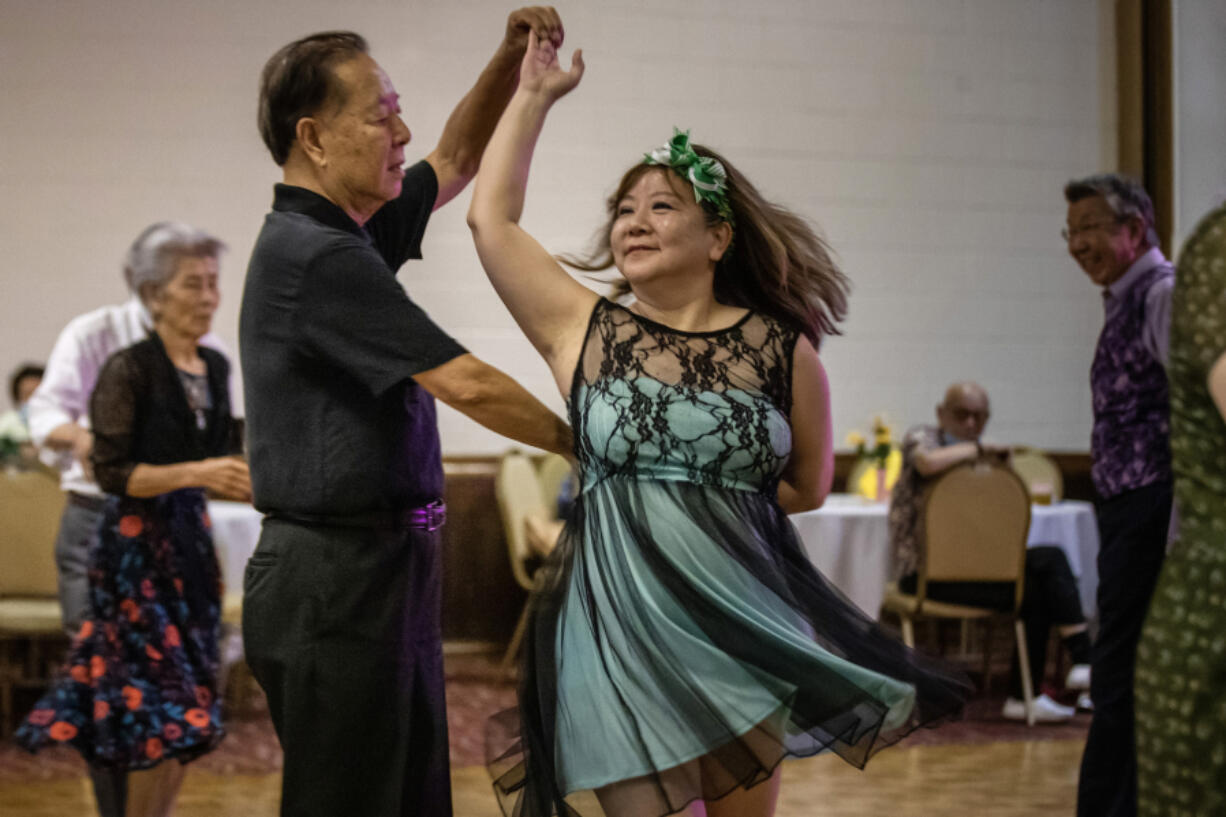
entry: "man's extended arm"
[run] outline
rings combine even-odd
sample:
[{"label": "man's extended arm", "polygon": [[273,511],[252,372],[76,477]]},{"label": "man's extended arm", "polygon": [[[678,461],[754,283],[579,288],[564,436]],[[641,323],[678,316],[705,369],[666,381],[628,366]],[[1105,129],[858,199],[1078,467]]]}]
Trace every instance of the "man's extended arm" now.
[{"label": "man's extended arm", "polygon": [[920,448],[915,453],[915,461],[916,469],[923,477],[930,477],[943,472],[959,464],[977,459],[980,454],[980,448],[976,442],[959,442],[950,445],[931,448]]},{"label": "man's extended arm", "polygon": [[922,476],[929,477],[934,476],[964,462],[971,462],[986,456],[994,458],[1001,463],[1007,464],[1011,455],[1011,447],[970,441],[964,441],[945,446],[917,450],[914,454],[916,469]]},{"label": "man's extended arm", "polygon": [[[70,455],[80,461],[87,475],[91,472],[89,457],[94,438],[86,425],[89,392],[93,385],[92,378],[96,373],[79,337],[75,324],[70,324],[61,333],[51,352],[43,379],[29,401],[29,421],[32,442],[38,447],[54,453],[55,457]],[[65,460],[49,459],[61,468],[67,467]]]},{"label": "man's extended arm", "polygon": [[413,379],[434,397],[495,432],[525,444],[568,456],[572,454],[573,441],[570,427],[519,384],[504,373],[469,354],[463,354],[438,367],[415,375]]},{"label": "man's extended arm", "polygon": [[486,145],[517,84],[519,67],[527,45],[528,32],[533,30],[542,41],[549,40],[560,46],[563,38],[561,19],[552,7],[528,7],[512,12],[508,19],[504,39],[470,91],[462,98],[448,119],[437,146],[426,158],[438,177],[438,192],[433,209],[441,207],[457,195],[476,174]]},{"label": "man's extended arm", "polygon": [[82,349],[70,326],[63,331],[54,346],[48,361],[43,379],[29,400],[29,421],[32,440],[37,446],[63,450],[72,447],[74,434],[64,429],[70,427],[86,431],[78,423],[88,413],[88,392],[82,384]]}]

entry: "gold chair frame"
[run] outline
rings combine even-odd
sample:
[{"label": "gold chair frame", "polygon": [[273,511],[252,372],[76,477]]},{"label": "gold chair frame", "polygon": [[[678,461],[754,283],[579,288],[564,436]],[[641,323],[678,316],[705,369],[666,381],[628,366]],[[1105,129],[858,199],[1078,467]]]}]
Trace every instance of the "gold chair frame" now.
[{"label": "gold chair frame", "polygon": [[[915,594],[902,593],[896,582],[889,584],[882,608],[899,616],[904,643],[914,648],[914,621],[921,619],[961,619],[964,627],[969,620],[1012,619],[1017,646],[1028,725],[1034,725],[1034,691],[1032,687],[1024,624],[1019,616],[1024,589],[1026,551],[1031,511],[1028,488],[1012,469],[984,460],[951,468],[928,486],[923,497],[920,525],[923,549]],[[1010,611],[936,601],[927,596],[930,582],[1013,582],[1014,602]],[[985,643],[985,674],[988,655]]]},{"label": "gold chair frame", "polygon": [[0,735],[7,735],[12,725],[14,688],[40,687],[48,682],[52,667],[66,641],[62,628],[54,545],[65,500],[55,475],[40,469],[0,473]]}]

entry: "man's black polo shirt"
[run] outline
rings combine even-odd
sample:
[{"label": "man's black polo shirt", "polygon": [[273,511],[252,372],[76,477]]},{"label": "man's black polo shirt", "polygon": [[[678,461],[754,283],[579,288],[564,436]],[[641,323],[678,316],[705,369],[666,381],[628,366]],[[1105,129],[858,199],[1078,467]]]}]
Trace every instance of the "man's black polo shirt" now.
[{"label": "man's black polo shirt", "polygon": [[420,243],[438,192],[434,169],[422,161],[407,170],[400,196],[385,205],[361,228],[336,204],[304,188],[276,184],[273,206],[256,241],[246,277],[239,327],[247,416],[248,452],[256,507],[265,512],[341,515],[418,506],[443,496],[443,480],[433,398],[410,379],[466,352],[409,299],[394,273],[409,258],[420,258]]}]

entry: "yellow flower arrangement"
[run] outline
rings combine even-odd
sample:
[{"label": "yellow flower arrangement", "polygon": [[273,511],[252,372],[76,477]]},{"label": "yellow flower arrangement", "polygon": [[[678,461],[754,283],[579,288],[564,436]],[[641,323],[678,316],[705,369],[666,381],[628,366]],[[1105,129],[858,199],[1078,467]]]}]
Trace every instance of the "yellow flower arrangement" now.
[{"label": "yellow flower arrangement", "polygon": [[871,429],[871,448],[867,437],[858,431],[853,431],[846,436],[846,443],[854,448],[860,466],[854,469],[850,475],[847,490],[869,499],[884,500],[888,498],[889,492],[900,475],[902,462],[901,451],[893,444],[891,427],[881,415],[874,417]]},{"label": "yellow flower arrangement", "polygon": [[882,416],[878,415],[873,420],[872,431],[873,447],[868,449],[868,442],[864,435],[855,430],[847,435],[847,443],[855,447],[855,452],[858,458],[872,458],[877,468],[885,468],[892,448],[892,429],[884,420]]}]

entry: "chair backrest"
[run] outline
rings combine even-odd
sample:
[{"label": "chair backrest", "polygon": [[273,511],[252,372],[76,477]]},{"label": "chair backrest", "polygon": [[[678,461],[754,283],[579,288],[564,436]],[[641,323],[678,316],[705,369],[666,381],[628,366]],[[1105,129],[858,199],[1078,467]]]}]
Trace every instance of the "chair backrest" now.
[{"label": "chair backrest", "polygon": [[524,563],[533,554],[527,542],[526,520],[529,516],[538,515],[549,519],[554,515],[547,506],[542,494],[535,467],[529,458],[521,452],[512,450],[502,456],[495,480],[495,493],[501,517],[513,574],[520,585],[531,590],[532,582]]},{"label": "chair backrest", "polygon": [[549,509],[550,517],[556,516],[556,507],[563,483],[572,475],[572,466],[566,458],[558,454],[548,452],[537,467],[537,476],[541,489],[542,497]]},{"label": "chair backrest", "polygon": [[1044,493],[1044,485],[1052,503],[1063,499],[1063,482],[1062,473],[1056,462],[1039,450],[1026,448],[1015,451],[1011,458],[1011,466],[1027,487],[1032,497]]},{"label": "chair backrest", "polygon": [[22,596],[55,597],[57,593],[57,573],[54,555],[54,545],[66,495],[61,491],[57,478],[45,470],[32,470],[0,473],[0,596]]},{"label": "chair backrest", "polygon": [[938,478],[926,491],[922,517],[924,552],[920,573],[920,585],[935,581],[977,581],[1016,582],[1019,604],[1024,570],[1025,552],[1030,520],[1030,499],[1026,487],[1011,469],[985,461],[955,467]]}]

